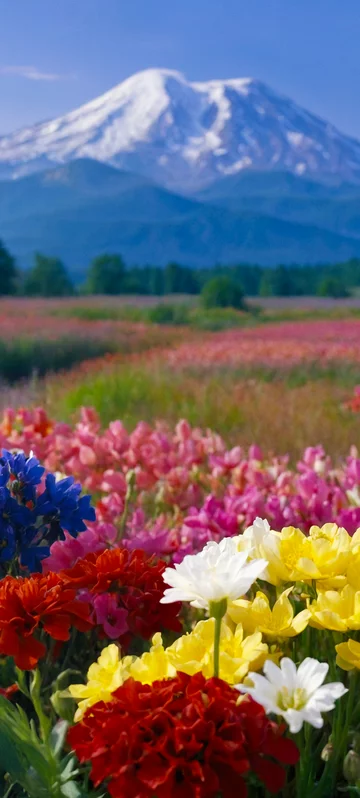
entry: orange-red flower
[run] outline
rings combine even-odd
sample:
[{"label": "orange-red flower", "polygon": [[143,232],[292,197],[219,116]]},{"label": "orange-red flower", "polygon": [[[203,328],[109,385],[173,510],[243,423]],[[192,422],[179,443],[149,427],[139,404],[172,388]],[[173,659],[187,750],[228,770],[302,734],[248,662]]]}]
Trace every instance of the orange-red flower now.
[{"label": "orange-red flower", "polygon": [[[164,590],[163,573],[166,567],[166,563],[153,557],[149,557],[143,550],[107,549],[100,553],[90,553],[78,561],[73,568],[62,571],[61,576],[65,583],[77,590],[88,590],[93,595],[110,594],[116,598],[118,608],[127,610],[126,622],[130,635],[139,635],[145,639],[150,639],[155,633],[164,629],[181,632],[181,625],[177,617],[181,604],[165,605],[160,603]],[[126,640],[122,639],[123,646]]]},{"label": "orange-red flower", "polygon": [[12,696],[19,692],[19,688],[17,684],[15,683],[5,688],[0,687],[0,696],[2,696],[10,700]]},{"label": "orange-red flower", "polygon": [[16,666],[24,670],[33,669],[37,664],[38,660],[46,654],[46,644],[38,638],[42,630],[53,639],[57,641],[65,641],[69,639],[70,629],[73,626],[81,631],[87,631],[92,625],[89,616],[90,609],[88,603],[76,599],[76,590],[65,585],[60,576],[51,572],[45,575],[36,574],[29,578],[17,578],[9,576],[0,581],[0,654],[14,657]]},{"label": "orange-red flower", "polygon": [[91,776],[95,786],[105,785],[112,798],[192,798],[214,798],[221,793],[224,798],[246,798],[246,779],[249,774],[256,775],[270,791],[276,793],[284,786],[286,775],[283,764],[295,764],[298,759],[298,751],[293,741],[284,738],[284,728],[267,719],[263,707],[247,697],[239,703],[236,691],[223,681],[214,678],[206,681],[201,673],[191,676],[179,673],[176,678],[155,682],[151,687],[129,679],[116,690],[110,703],[99,702],[88,709],[82,721],[69,731],[68,740],[81,762],[92,762]]}]

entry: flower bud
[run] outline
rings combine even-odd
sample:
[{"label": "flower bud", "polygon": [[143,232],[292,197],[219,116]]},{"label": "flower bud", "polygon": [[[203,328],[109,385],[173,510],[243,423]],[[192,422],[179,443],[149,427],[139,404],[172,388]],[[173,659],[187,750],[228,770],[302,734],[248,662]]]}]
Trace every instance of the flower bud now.
[{"label": "flower bud", "polygon": [[52,695],[50,699],[54,710],[59,717],[68,722],[71,723],[73,722],[74,716],[76,709],[76,703],[67,690],[56,690]]},{"label": "flower bud", "polygon": [[360,780],[360,755],[354,750],[350,750],[347,754],[344,761],[343,768],[343,773],[345,778],[348,783],[352,785],[356,785]]},{"label": "flower bud", "polygon": [[333,745],[330,739],[323,749],[321,753],[321,759],[326,762],[327,762],[332,758],[333,754]]}]

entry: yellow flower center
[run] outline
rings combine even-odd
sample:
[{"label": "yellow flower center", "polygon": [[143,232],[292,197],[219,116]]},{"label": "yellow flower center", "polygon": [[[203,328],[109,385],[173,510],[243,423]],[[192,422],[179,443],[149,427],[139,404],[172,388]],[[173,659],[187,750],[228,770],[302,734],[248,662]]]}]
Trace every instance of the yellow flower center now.
[{"label": "yellow flower center", "polygon": [[302,710],[306,704],[308,696],[306,690],[302,688],[297,688],[291,692],[287,687],[283,687],[281,691],[278,694],[277,701],[279,708],[285,711],[289,709]]},{"label": "yellow flower center", "polygon": [[280,543],[280,553],[281,559],[286,568],[291,572],[296,566],[299,559],[305,555],[307,548],[304,540],[300,540],[294,537],[286,539],[282,539]]}]

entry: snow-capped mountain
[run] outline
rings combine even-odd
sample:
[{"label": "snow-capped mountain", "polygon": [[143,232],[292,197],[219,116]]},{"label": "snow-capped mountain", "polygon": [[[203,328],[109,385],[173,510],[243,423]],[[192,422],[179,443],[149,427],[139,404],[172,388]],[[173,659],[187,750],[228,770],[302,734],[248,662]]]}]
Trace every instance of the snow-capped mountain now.
[{"label": "snow-capped mountain", "polygon": [[245,169],[288,171],[318,179],[360,182],[360,142],[339,132],[335,127],[303,109],[291,100],[275,92],[262,82],[251,78],[189,82],[178,72],[162,69],[150,69],[134,75],[97,99],[61,117],[0,138],[0,176],[4,178],[20,176],[79,158],[92,158],[117,167],[142,174],[163,185],[181,190],[196,190],[224,176],[235,174]]}]

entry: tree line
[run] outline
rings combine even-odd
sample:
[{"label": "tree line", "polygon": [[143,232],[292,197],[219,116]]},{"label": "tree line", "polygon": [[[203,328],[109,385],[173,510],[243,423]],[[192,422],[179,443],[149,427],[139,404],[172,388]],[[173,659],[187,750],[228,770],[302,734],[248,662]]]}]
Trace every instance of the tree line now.
[{"label": "tree line", "polygon": [[88,294],[144,294],[160,296],[171,294],[200,294],[206,284],[216,276],[225,277],[239,287],[245,296],[276,296],[317,295],[338,298],[349,296],[360,284],[360,259],[354,258],[338,264],[321,264],[316,266],[282,265],[271,267],[249,264],[226,266],[217,263],[213,268],[194,269],[172,262],[163,268],[151,265],[128,267],[119,254],[104,254],[93,259],[89,266],[85,283],[81,286],[75,286],[67,269],[60,259],[35,253],[33,266],[24,272],[18,269],[14,258],[0,241],[0,295],[13,295],[55,297],[70,296],[77,293]]}]

